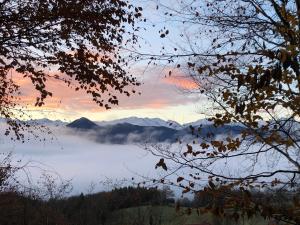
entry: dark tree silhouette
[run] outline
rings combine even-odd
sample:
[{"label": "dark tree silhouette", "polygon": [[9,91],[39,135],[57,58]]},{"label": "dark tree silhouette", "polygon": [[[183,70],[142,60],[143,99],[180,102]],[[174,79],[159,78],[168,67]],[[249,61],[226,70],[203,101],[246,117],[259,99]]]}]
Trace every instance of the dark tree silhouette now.
[{"label": "dark tree silhouette", "polygon": [[[232,0],[216,1],[207,0],[203,1],[181,1],[177,4],[167,5],[160,3],[158,7],[167,17],[167,21],[181,24],[184,32],[179,36],[186,37],[187,42],[174,47],[174,51],[170,52],[170,46],[166,47],[162,55],[139,54],[143,57],[166,61],[185,71],[199,86],[199,91],[209,99],[213,108],[210,112],[210,120],[215,128],[234,123],[242,128],[241,134],[236,136],[225,131],[222,137],[209,133],[203,134],[201,127],[191,127],[191,132],[195,134],[194,142],[182,147],[182,151],[173,151],[157,145],[151,150],[162,158],[157,165],[172,174],[177,174],[179,178],[171,183],[184,188],[184,192],[203,191],[216,199],[215,203],[209,205],[208,209],[219,215],[228,214],[235,218],[245,215],[252,216],[258,212],[266,218],[274,217],[289,223],[300,224],[299,201],[299,176],[300,172],[299,123],[300,70],[299,63],[300,2],[296,0]],[[278,202],[278,197],[255,197],[250,193],[260,190],[265,191],[269,188],[272,192],[286,190],[285,200]],[[160,31],[160,36],[164,38],[176,34],[171,27]],[[209,183],[204,189],[200,189],[199,184],[203,184],[204,179]],[[166,161],[172,161],[170,167]],[[190,172],[183,175],[185,169]],[[225,210],[230,207],[235,210]]]},{"label": "dark tree silhouette", "polygon": [[135,91],[129,86],[138,84],[137,80],[125,71],[126,61],[119,52],[122,45],[136,42],[136,30],[135,21],[141,17],[141,7],[134,7],[126,1],[117,0],[3,0],[0,3],[0,84],[0,116],[6,118],[10,127],[7,133],[12,129],[19,139],[20,125],[15,119],[20,117],[23,113],[19,106],[18,92],[20,88],[16,81],[11,77],[11,73],[17,73],[21,75],[19,79],[30,79],[33,88],[39,93],[36,97],[35,106],[42,106],[45,99],[53,94],[47,90],[47,80],[53,80],[64,82],[67,88],[72,86],[76,90],[83,90],[100,106],[108,109],[113,105],[118,104],[118,98],[113,92],[129,95]]}]

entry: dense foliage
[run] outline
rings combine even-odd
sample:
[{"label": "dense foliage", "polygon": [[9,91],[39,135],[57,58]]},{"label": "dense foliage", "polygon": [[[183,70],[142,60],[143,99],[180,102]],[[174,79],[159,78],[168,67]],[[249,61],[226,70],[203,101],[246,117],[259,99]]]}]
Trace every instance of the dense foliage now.
[{"label": "dense foliage", "polygon": [[59,224],[64,225],[68,224],[85,225],[108,224],[108,221],[118,221],[118,220],[113,213],[121,209],[133,207],[139,207],[144,205],[151,206],[166,205],[168,202],[164,192],[154,189],[127,187],[115,189],[109,192],[102,192],[94,194],[85,195],[83,194],[76,196],[60,199],[43,200],[39,198],[30,196],[26,197],[15,192],[0,192],[0,224],[4,224],[8,225],[13,224],[29,224],[33,225],[38,224]]},{"label": "dense foliage", "polygon": [[107,109],[119,103],[116,93],[131,95],[134,91],[132,86],[138,85],[138,81],[125,70],[126,61],[120,52],[122,45],[136,42],[136,30],[135,21],[140,18],[142,8],[133,6],[126,1],[118,0],[114,1],[108,0],[86,0],[82,1],[72,0],[4,0],[0,2],[1,21],[0,30],[0,116],[6,119],[10,126],[6,133],[12,131],[20,138],[20,123],[14,120],[23,116],[27,113],[21,108],[22,104],[17,97],[27,78],[32,84],[32,92],[36,93],[35,106],[43,106],[46,98],[55,94],[48,90],[47,81],[53,80],[57,82],[64,82],[67,88],[72,87],[76,90],[83,90],[100,106]]}]

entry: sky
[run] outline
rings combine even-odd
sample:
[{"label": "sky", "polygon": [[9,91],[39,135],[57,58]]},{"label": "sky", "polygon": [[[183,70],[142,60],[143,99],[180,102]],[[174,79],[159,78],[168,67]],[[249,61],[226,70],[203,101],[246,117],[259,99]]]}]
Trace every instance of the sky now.
[{"label": "sky", "polygon": [[[167,65],[150,66],[145,70],[146,61],[133,65],[130,72],[143,84],[136,89],[142,94],[136,94],[128,98],[127,96],[119,96],[119,105],[107,110],[98,106],[88,98],[84,92],[76,92],[72,89],[66,87],[66,85],[57,81],[51,81],[47,82],[48,90],[53,92],[53,97],[46,99],[46,103],[42,108],[33,106],[37,95],[33,90],[30,80],[26,80],[17,74],[13,75],[21,87],[21,98],[24,105],[27,105],[27,112],[32,119],[47,118],[54,120],[70,121],[82,117],[86,117],[94,121],[111,120],[134,116],[138,117],[159,118],[166,120],[173,120],[182,124],[195,121],[206,117],[203,113],[206,102],[197,92],[199,85],[185,75],[182,71],[174,70],[171,78],[167,75],[169,70],[165,66]],[[138,1],[144,7],[144,15],[147,19],[146,23],[141,24],[147,30],[141,30],[138,34],[140,37],[140,46],[139,51],[145,53],[151,53],[158,54],[163,45],[171,47],[177,46],[180,41],[172,37],[179,37],[179,33],[180,29],[177,25],[165,23],[156,10],[156,4],[151,1]],[[168,24],[170,31],[174,32],[169,37],[162,39],[158,31]]]},{"label": "sky", "polygon": [[140,117],[159,118],[167,120],[173,120],[182,123],[192,122],[204,117],[200,112],[202,107],[201,104],[204,100],[199,94],[193,92],[198,90],[198,85],[188,78],[182,77],[178,74],[170,77],[164,77],[164,72],[160,69],[153,69],[141,75],[136,71],[138,79],[142,82],[141,86],[134,88],[142,94],[136,94],[129,97],[121,95],[119,95],[119,105],[109,110],[100,107],[95,103],[82,91],[76,91],[69,88],[63,83],[55,81],[48,81],[47,86],[49,91],[53,92],[53,97],[49,97],[46,101],[44,107],[34,107],[33,104],[37,95],[33,90],[30,80],[21,78],[17,80],[21,87],[21,95],[22,103],[27,106],[28,114],[36,119],[41,118],[48,118],[54,120],[70,121],[82,117],[86,117],[94,121],[111,120],[134,116]]}]

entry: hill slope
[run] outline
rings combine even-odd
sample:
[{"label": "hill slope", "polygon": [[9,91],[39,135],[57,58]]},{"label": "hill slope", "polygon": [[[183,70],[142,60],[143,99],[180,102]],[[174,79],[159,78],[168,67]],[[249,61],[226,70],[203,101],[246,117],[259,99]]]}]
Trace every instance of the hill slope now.
[{"label": "hill slope", "polygon": [[76,120],[68,124],[67,123],[67,127],[71,128],[80,129],[85,129],[83,130],[92,129],[96,129],[100,127],[97,124],[86,118],[82,117],[82,118]]}]

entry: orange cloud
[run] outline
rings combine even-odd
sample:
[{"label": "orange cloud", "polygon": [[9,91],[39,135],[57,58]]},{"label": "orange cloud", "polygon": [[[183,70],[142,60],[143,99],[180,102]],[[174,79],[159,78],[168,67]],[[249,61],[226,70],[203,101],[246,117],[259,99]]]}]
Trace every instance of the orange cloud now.
[{"label": "orange cloud", "polygon": [[159,109],[163,108],[167,106],[168,106],[168,104],[165,100],[161,99],[157,99],[153,100],[153,101],[146,104],[145,105],[144,107],[146,108]]},{"label": "orange cloud", "polygon": [[174,85],[180,88],[187,90],[195,90],[199,89],[199,84],[194,81],[193,80],[186,77],[180,76],[171,76],[167,77],[162,81],[168,84]]},{"label": "orange cloud", "polygon": [[[198,90],[200,85],[199,84],[198,82],[188,75],[182,70],[178,68],[164,68],[162,71],[163,75],[164,73],[164,78],[161,78],[161,81],[165,84],[169,85],[174,86],[180,89],[193,91],[194,90]],[[170,72],[171,70],[171,74]]]}]

